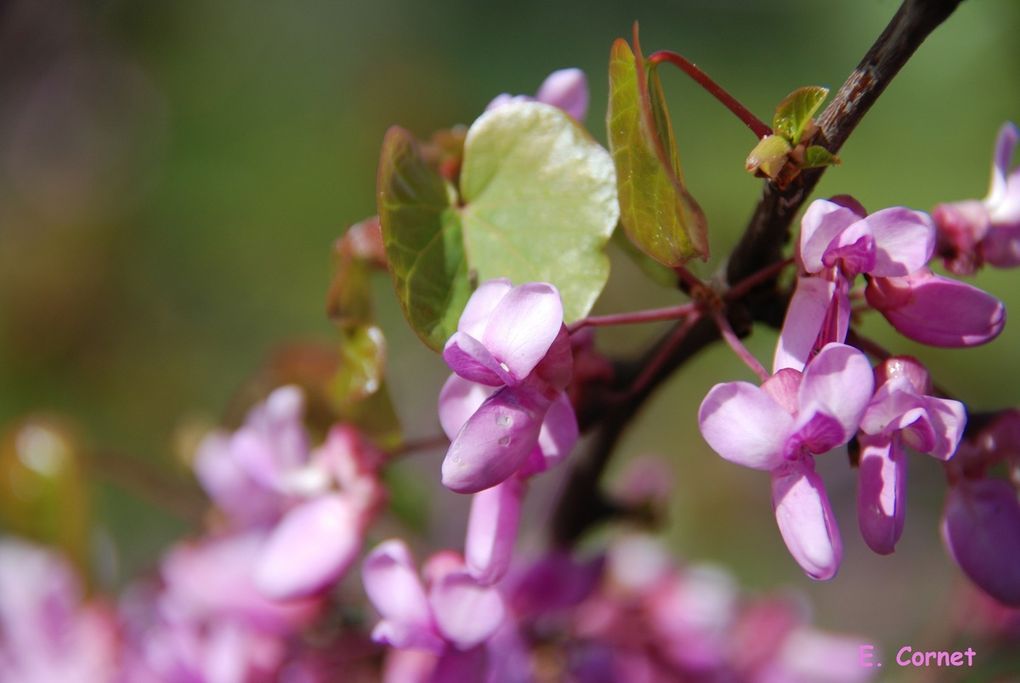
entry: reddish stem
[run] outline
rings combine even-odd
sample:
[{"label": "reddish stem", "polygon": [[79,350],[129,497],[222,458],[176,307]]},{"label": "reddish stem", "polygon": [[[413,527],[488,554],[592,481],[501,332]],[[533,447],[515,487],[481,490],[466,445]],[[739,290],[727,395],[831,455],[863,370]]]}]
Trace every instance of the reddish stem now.
[{"label": "reddish stem", "polygon": [[670,336],[631,384],[623,398],[629,399],[641,393],[650,381],[654,379],[668,361],[670,357],[685,339],[692,328],[698,323],[702,316],[700,309],[695,309],[673,332]]},{"label": "reddish stem", "polygon": [[624,313],[588,317],[573,323],[568,329],[571,334],[576,332],[586,327],[594,327],[652,322],[679,319],[691,314],[696,310],[697,306],[693,301],[682,305]]},{"label": "reddish stem", "polygon": [[784,269],[793,263],[794,259],[791,257],[786,259],[772,264],[761,269],[740,281],[726,291],[723,298],[727,301],[739,300],[751,290],[774,277]]},{"label": "reddish stem", "polygon": [[449,447],[450,440],[443,434],[406,440],[398,446],[388,452],[390,459],[394,459],[420,452],[431,451]]},{"label": "reddish stem", "polygon": [[735,115],[760,139],[772,134],[772,130],[769,126],[759,119],[736,99],[696,66],[685,58],[678,54],[667,50],[663,50],[654,53],[648,57],[648,63],[654,65],[663,62],[667,62],[679,68],[712,95],[725,106]]},{"label": "reddish stem", "polygon": [[717,311],[713,313],[713,318],[717,325],[723,338],[740,359],[763,381],[769,379],[770,375],[767,371],[748,349],[743,344],[737,336],[729,322],[723,314]]}]

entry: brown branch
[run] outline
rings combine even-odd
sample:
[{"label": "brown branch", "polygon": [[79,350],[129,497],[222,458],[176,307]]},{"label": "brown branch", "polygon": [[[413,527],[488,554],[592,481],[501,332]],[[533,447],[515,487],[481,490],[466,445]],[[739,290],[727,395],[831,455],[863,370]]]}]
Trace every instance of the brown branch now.
[{"label": "brown branch", "polygon": [[109,451],[94,451],[86,455],[86,462],[92,475],[119,487],[189,523],[197,524],[201,522],[208,507],[208,502],[198,487],[191,481],[185,480],[174,473],[155,466],[140,458]]},{"label": "brown branch", "polygon": [[[588,528],[614,514],[615,506],[599,489],[601,477],[623,432],[644,403],[672,373],[703,348],[719,339],[719,332],[710,315],[702,317],[670,355],[660,371],[626,402],[603,409],[592,421],[599,426],[589,448],[571,472],[555,511],[551,528],[553,543],[561,547],[573,545]],[[909,58],[936,27],[949,17],[962,0],[905,0],[895,16],[819,118],[819,130],[812,144],[820,144],[835,153]],[[813,190],[825,169],[805,171],[783,191],[769,182],[743,236],[731,256],[726,267],[726,282],[737,283],[781,261],[793,218]],[[752,319],[781,326],[787,300],[776,288],[776,277],[771,277],[746,292],[739,300],[727,300],[726,316],[741,337],[749,333]],[[652,361],[669,338],[675,334],[675,326],[633,367],[622,369],[617,387],[626,387],[640,372],[640,367]]]}]

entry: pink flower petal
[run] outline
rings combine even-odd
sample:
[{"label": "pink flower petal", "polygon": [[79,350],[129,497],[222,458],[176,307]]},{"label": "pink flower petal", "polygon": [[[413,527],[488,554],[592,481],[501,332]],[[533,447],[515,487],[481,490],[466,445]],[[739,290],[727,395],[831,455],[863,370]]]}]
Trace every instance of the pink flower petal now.
[{"label": "pink flower petal", "polygon": [[941,347],[964,347],[980,345],[994,339],[1002,330],[1005,324],[1005,307],[1001,301],[981,290],[966,283],[939,276],[925,269],[910,276],[899,278],[871,278],[866,291],[867,301],[875,308],[903,335],[918,342]]},{"label": "pink flower petal", "polygon": [[862,436],[860,437],[861,451],[857,508],[859,525],[862,536],[869,547],[878,554],[889,554],[893,552],[904,528],[907,463],[905,451],[897,444],[898,437],[885,435],[877,437]]},{"label": "pink flower petal", "polygon": [[453,373],[446,381],[440,392],[438,402],[438,410],[440,423],[447,437],[452,440],[475,412],[479,409],[486,399],[496,392],[494,388],[471,382]]},{"label": "pink flower petal", "polygon": [[807,273],[818,273],[825,267],[822,259],[831,242],[843,231],[862,218],[851,209],[829,200],[819,199],[810,204],[801,221],[800,248],[800,258]]},{"label": "pink flower petal", "polygon": [[842,554],[841,538],[822,482],[809,463],[798,462],[774,471],[772,475],[772,493],[773,505],[779,529],[788,549],[793,557],[809,577],[818,580],[827,580],[833,578],[838,570]]},{"label": "pink flower petal", "polygon": [[876,260],[876,250],[875,239],[864,220],[859,220],[840,232],[831,242],[823,254],[822,263],[827,268],[839,267],[842,275],[852,280],[859,273],[868,272],[874,267]]},{"label": "pink flower petal", "polygon": [[538,440],[538,444],[547,463],[546,468],[554,466],[566,458],[573,448],[579,437],[577,420],[573,407],[567,394],[562,392],[550,406],[543,421]]},{"label": "pink flower petal", "polygon": [[467,650],[485,641],[492,636],[502,623],[505,616],[505,607],[502,597],[496,589],[483,586],[466,572],[452,572],[443,576],[431,587],[428,598],[437,626],[445,638],[461,650]]},{"label": "pink flower petal", "polygon": [[738,464],[761,470],[770,470],[782,463],[784,445],[793,423],[793,417],[760,388],[745,382],[729,382],[713,386],[699,408],[699,424],[703,436],[710,446],[722,457]]},{"label": "pink flower petal", "polygon": [[843,344],[827,344],[806,368],[799,390],[798,400],[802,413],[811,409],[820,411],[836,419],[844,430],[843,444],[856,432],[861,417],[872,395],[874,384],[873,372],[870,363],[861,351]]},{"label": "pink flower petal", "polygon": [[586,76],[579,68],[568,68],[555,71],[546,78],[536,93],[536,99],[541,102],[555,106],[563,110],[578,121],[583,121],[587,112],[589,100],[589,94]]},{"label": "pink flower petal", "polygon": [[458,323],[458,330],[476,339],[483,339],[484,331],[493,312],[499,303],[512,289],[511,282],[505,278],[495,278],[487,281],[479,285],[468,301]]},{"label": "pink flower petal", "polygon": [[378,545],[366,558],[363,564],[362,578],[369,600],[384,619],[372,636],[395,647],[425,646],[437,649],[441,648],[441,641],[432,624],[431,610],[423,587],[416,571],[413,558],[405,543],[397,538]]},{"label": "pink flower petal", "polygon": [[536,445],[545,411],[549,405],[537,392],[524,387],[512,388],[508,387],[498,391],[488,398],[467,422],[453,440],[442,465],[442,482],[448,488],[459,493],[475,493],[504,481],[520,468]]},{"label": "pink flower petal", "polygon": [[330,494],[299,504],[287,513],[270,535],[255,561],[254,572],[255,585],[269,598],[283,600],[313,595],[331,586],[343,575],[356,558],[360,549],[363,523],[360,512],[340,494]]},{"label": "pink flower petal", "polygon": [[1006,201],[1007,195],[1007,181],[1014,151],[1020,138],[1020,131],[1012,122],[1005,122],[999,130],[995,143],[990,188],[985,201],[988,206],[994,208]]},{"label": "pink flower petal", "polygon": [[908,275],[926,266],[932,255],[935,244],[935,225],[927,214],[901,207],[892,207],[875,212],[861,221],[868,227],[875,239],[875,264],[869,271],[872,275],[886,277]]},{"label": "pink flower petal", "polygon": [[[983,258],[988,264],[1000,268],[1009,268],[1020,266],[1020,222],[1015,225],[1005,226],[992,228],[981,245]],[[1018,190],[1017,194],[1020,194],[1020,182],[1017,182]]]},{"label": "pink flower petal", "polygon": [[482,585],[492,585],[503,577],[509,567],[517,534],[525,485],[514,476],[498,485],[474,494],[468,524],[465,546],[465,559],[470,574]]},{"label": "pink flower petal", "polygon": [[955,400],[927,397],[926,408],[935,436],[935,441],[933,447],[925,452],[943,461],[950,459],[954,454],[962,438],[967,422],[966,408],[964,404]]},{"label": "pink flower petal", "polygon": [[554,286],[544,283],[528,283],[514,288],[501,300],[491,315],[482,338],[483,344],[517,381],[523,381],[547,353],[560,331],[563,321],[563,309],[558,290]]},{"label": "pink flower petal", "polygon": [[481,384],[496,387],[501,386],[513,380],[509,373],[500,366],[500,362],[495,359],[486,347],[474,337],[458,331],[453,334],[447,342],[443,351],[443,359],[455,373],[467,380]]},{"label": "pink flower petal", "polygon": [[1006,605],[1020,608],[1020,506],[1015,489],[1007,481],[992,479],[964,481],[950,489],[942,526],[943,539],[956,562],[971,580],[990,595]]},{"label": "pink flower petal", "polygon": [[795,290],[787,311],[774,356],[773,373],[785,368],[802,371],[811,355],[826,317],[827,312],[835,294],[835,282],[819,277],[798,277]]},{"label": "pink flower petal", "polygon": [[489,656],[487,648],[482,646],[477,646],[464,651],[453,647],[446,648],[436,663],[435,668],[428,679],[428,683],[484,683],[488,680]]}]

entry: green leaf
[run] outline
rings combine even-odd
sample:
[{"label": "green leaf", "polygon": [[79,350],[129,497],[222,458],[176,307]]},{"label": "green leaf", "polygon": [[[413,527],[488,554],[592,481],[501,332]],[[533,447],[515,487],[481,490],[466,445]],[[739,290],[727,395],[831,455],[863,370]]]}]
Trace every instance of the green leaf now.
[{"label": "green leaf", "polygon": [[74,431],[62,422],[51,418],[33,417],[17,423],[6,431],[0,441],[0,524],[13,533],[59,548],[81,571],[87,571],[90,507],[82,456],[82,446]]},{"label": "green leaf", "polygon": [[496,277],[507,277],[516,284],[538,280],[554,284],[562,295],[565,319],[568,323],[587,315],[609,277],[609,260],[603,251],[619,218],[615,172],[610,155],[578,124],[559,108],[535,102],[521,102],[504,105],[482,115],[468,130],[461,176],[463,230],[471,269],[481,282]]},{"label": "green leaf", "polygon": [[613,44],[610,60],[610,99],[607,117],[609,145],[617,172],[621,220],[627,235],[639,249],[658,262],[670,267],[680,265],[696,255],[707,258],[708,253],[706,220],[700,208],[683,184],[676,145],[657,74],[646,74],[639,48],[636,56],[625,40],[619,39]]},{"label": "green leaf", "polygon": [[456,328],[457,321],[471,291],[460,218],[451,198],[452,190],[435,169],[424,161],[417,143],[407,131],[393,126],[387,132],[383,144],[378,175],[378,209],[386,255],[401,306],[412,328],[428,346],[438,351]]},{"label": "green leaf", "polygon": [[828,150],[821,146],[813,145],[804,150],[804,162],[799,165],[803,168],[810,168],[837,165],[841,163],[839,157],[833,154]]},{"label": "green leaf", "polygon": [[812,122],[812,118],[821,106],[829,92],[827,88],[816,86],[805,86],[794,91],[781,101],[776,110],[773,120],[773,129],[775,133],[783,136],[794,146],[800,142],[806,128]]}]

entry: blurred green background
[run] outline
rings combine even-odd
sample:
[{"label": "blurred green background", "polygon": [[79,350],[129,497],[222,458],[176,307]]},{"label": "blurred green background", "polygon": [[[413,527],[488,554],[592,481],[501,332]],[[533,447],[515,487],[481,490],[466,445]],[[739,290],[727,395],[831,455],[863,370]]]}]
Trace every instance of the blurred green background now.
[{"label": "blurred green background", "polygon": [[[182,469],[176,452],[190,425],[217,422],[240,388],[278,346],[296,340],[336,341],[324,311],[333,241],[348,224],[374,213],[374,179],[379,145],[386,127],[397,122],[421,136],[456,122],[470,123],[499,92],[531,93],[552,69],[578,65],[590,75],[592,95],[588,125],[603,142],[609,44],[640,19],[645,52],[669,47],[696,62],[764,119],[787,92],[806,83],[838,87],[897,9],[893,0],[740,2],[736,0],[516,2],[381,0],[374,2],[187,0],[172,2],[17,0],[0,4],[0,423],[42,410],[72,417],[88,446],[143,460],[169,477]],[[706,449],[696,432],[695,409],[712,383],[750,375],[724,348],[715,348],[677,375],[644,412],[626,439],[615,470],[631,456],[652,453],[668,459],[676,476],[668,535],[681,556],[725,562],[752,588],[794,587],[809,592],[823,626],[877,635],[886,644],[936,644],[957,573],[941,549],[936,527],[944,491],[939,468],[919,458],[913,463],[909,520],[901,549],[892,557],[875,557],[859,541],[853,514],[854,477],[837,456],[822,465],[843,529],[847,557],[839,578],[828,584],[811,584],[789,559],[774,528],[764,476],[727,464]],[[842,150],[843,165],[827,173],[818,194],[853,193],[871,210],[894,204],[929,210],[936,202],[984,196],[994,136],[1003,120],[1020,118],[1020,4],[1013,0],[968,0],[910,62]],[[755,141],[742,125],[677,72],[663,73],[689,185],[709,217],[714,260],[695,270],[711,275],[735,241],[754,205],[761,183],[742,172],[743,159]],[[889,347],[930,361],[939,382],[981,410],[1020,402],[1016,325],[986,348],[947,352],[917,347],[895,337],[879,317],[864,328]],[[161,548],[190,527],[149,498],[96,478],[95,512],[107,547],[116,548],[115,581],[150,566]],[[446,370],[404,327],[386,280],[379,278],[376,298],[391,347],[390,384],[409,435],[435,432],[434,394]],[[672,303],[674,294],[648,283],[626,260],[614,256],[614,273],[598,308],[605,312]],[[462,533],[461,501],[433,503],[436,542],[457,543]],[[638,348],[661,330],[654,327],[607,331],[599,340],[604,349],[621,353]],[[1014,273],[985,272],[976,281],[1014,306],[1020,303]],[[767,362],[775,335],[763,330],[748,345]],[[408,465],[434,476],[439,453]],[[531,513],[539,524],[547,511],[538,498]]]}]

